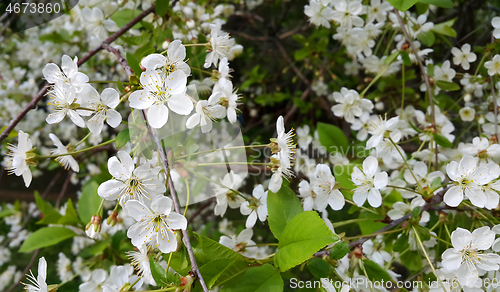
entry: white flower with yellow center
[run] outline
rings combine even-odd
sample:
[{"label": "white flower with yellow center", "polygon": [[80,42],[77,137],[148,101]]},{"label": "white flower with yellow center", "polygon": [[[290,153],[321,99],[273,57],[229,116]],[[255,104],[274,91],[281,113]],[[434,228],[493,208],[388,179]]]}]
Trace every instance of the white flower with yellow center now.
[{"label": "white flower with yellow center", "polygon": [[[86,86],[80,94],[83,100],[82,107],[87,108],[92,111],[93,116],[87,121],[87,126],[94,135],[100,134],[104,125],[104,120],[110,126],[114,128],[118,127],[122,120],[122,118],[119,112],[115,110],[120,101],[119,93],[115,89],[109,88],[104,89],[100,95],[94,87],[90,86]],[[91,111],[86,111],[88,115]]]},{"label": "white flower with yellow center", "polygon": [[500,73],[500,55],[496,54],[491,61],[485,62],[484,66],[488,69],[488,75],[492,76],[495,75],[499,75]]},{"label": "white flower with yellow center", "polygon": [[187,78],[184,72],[177,70],[163,79],[157,71],[148,71],[141,73],[140,82],[144,89],[133,92],[129,97],[130,107],[137,109],[148,109],[147,115],[148,121],[153,128],[160,128],[167,123],[170,110],[181,115],[189,115],[193,109],[193,104],[190,98],[185,94]]},{"label": "white flower with yellow center", "polygon": [[458,228],[451,233],[451,240],[453,247],[446,250],[442,255],[442,264],[444,268],[451,271],[455,271],[461,285],[472,284],[479,278],[478,268],[487,271],[492,271],[500,269],[500,256],[492,253],[484,253],[484,251],[489,249],[492,245],[495,239],[495,234],[488,226],[484,226],[473,231],[472,233],[466,229]]},{"label": "white flower with yellow center", "polygon": [[[47,269],[47,265],[46,261],[44,257],[39,258],[38,271],[38,277],[35,277],[31,271],[30,269],[30,274],[26,275],[30,283],[21,283],[25,286],[24,289],[28,292],[46,292],[51,291],[47,285],[46,283]],[[56,287],[51,287],[54,288]]]},{"label": "white flower with yellow center", "polygon": [[62,121],[67,114],[73,123],[82,128],[86,127],[83,118],[75,111],[79,106],[77,102],[77,97],[75,87],[71,86],[67,84],[65,84],[61,86],[52,86],[48,93],[50,100],[48,103],[49,106],[53,106],[55,113],[49,114],[46,119],[47,124],[56,124]]},{"label": "white flower with yellow center", "polygon": [[147,162],[136,167],[132,159],[126,151],[119,151],[116,157],[111,157],[108,161],[108,169],[113,178],[101,184],[98,189],[98,193],[100,197],[106,200],[112,201],[119,199],[123,206],[127,201],[132,199],[141,201],[149,205],[152,198],[166,192],[166,187],[158,177],[158,168],[151,169],[150,164]]},{"label": "white flower with yellow center", "polygon": [[55,86],[62,87],[65,85],[69,85],[75,88],[76,93],[80,92],[86,84],[88,84],[89,79],[87,75],[78,71],[78,67],[77,63],[78,59],[76,56],[73,61],[68,55],[62,55],[62,61],[61,70],[57,64],[51,63],[47,64],[43,70],[43,74],[48,83],[55,84]]},{"label": "white flower with yellow center", "polygon": [[141,202],[136,200],[130,200],[124,205],[127,211],[137,222],[128,229],[127,235],[131,240],[132,244],[137,247],[141,247],[144,243],[165,253],[175,252],[177,248],[177,240],[173,230],[185,230],[187,227],[187,221],[185,217],[178,213],[172,212],[172,200],[166,196],[159,195],[152,200],[150,208]]},{"label": "white flower with yellow center", "polygon": [[145,70],[155,70],[159,71],[162,75],[164,77],[178,70],[184,72],[186,76],[190,76],[191,72],[190,67],[185,62],[186,55],[186,51],[185,47],[180,40],[174,40],[168,47],[166,56],[159,54],[151,54],[143,58],[140,64],[147,69]]},{"label": "white flower with yellow center", "polygon": [[200,124],[203,133],[207,133],[211,131],[213,127],[213,122],[226,116],[226,109],[222,106],[219,103],[221,96],[220,92],[215,92],[210,96],[208,100],[199,100],[195,108],[196,112],[186,121],[186,128],[191,129]]},{"label": "white flower with yellow center", "polygon": [[351,176],[354,184],[357,185],[353,195],[353,200],[358,206],[362,206],[365,202],[367,200],[372,207],[379,207],[382,203],[382,197],[379,190],[386,187],[388,183],[388,174],[385,172],[378,172],[378,159],[372,156],[368,156],[363,162],[363,167],[361,171],[358,167],[354,168]]}]

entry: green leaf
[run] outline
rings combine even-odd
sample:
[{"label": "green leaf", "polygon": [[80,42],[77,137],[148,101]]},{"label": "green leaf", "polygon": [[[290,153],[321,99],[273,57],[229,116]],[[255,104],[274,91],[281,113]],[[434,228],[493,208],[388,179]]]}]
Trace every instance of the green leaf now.
[{"label": "green leaf", "polygon": [[439,145],[446,148],[450,148],[453,147],[452,141],[451,143],[447,138],[442,135],[437,133],[433,133],[434,141]]},{"label": "green leaf", "polygon": [[69,199],[67,204],[66,211],[65,215],[60,218],[57,222],[57,224],[70,225],[76,226],[80,224],[81,222],[78,216],[71,199]]},{"label": "green leaf", "polygon": [[167,274],[166,274],[164,269],[163,268],[158,262],[154,260],[154,256],[150,254],[149,261],[152,276],[157,285],[155,285],[161,287],[165,286],[170,283],[167,278]]},{"label": "green leaf", "polygon": [[421,3],[433,5],[444,8],[451,8],[455,5],[454,4],[451,0],[420,0],[417,2]]},{"label": "green leaf", "polygon": [[305,58],[309,55],[309,51],[305,48],[303,48],[294,52],[294,57],[296,61],[299,61]]},{"label": "green leaf", "polygon": [[243,274],[248,270],[248,266],[246,260],[236,259],[238,260],[224,259],[220,259],[218,260],[212,261],[204,265],[200,270],[202,274],[207,282],[207,284],[210,289],[215,286],[219,286],[229,281],[237,279],[243,276]]},{"label": "green leaf", "polygon": [[420,216],[421,209],[420,206],[415,207],[412,211],[411,216],[413,218],[419,218]]},{"label": "green leaf", "polygon": [[384,64],[386,65],[390,65],[397,57],[401,52],[402,51],[398,51],[391,54],[391,55],[384,60]]},{"label": "green leaf", "polygon": [[19,250],[22,253],[32,251],[41,248],[51,246],[70,238],[76,236],[76,233],[71,230],[67,228],[61,227],[44,227],[36,231],[26,239]]},{"label": "green leaf", "polygon": [[93,181],[88,181],[82,188],[82,193],[78,205],[78,211],[80,218],[84,225],[90,222],[92,216],[96,214],[98,210],[102,200],[97,193],[98,186],[99,186],[97,182]]},{"label": "green leaf", "polygon": [[[177,272],[181,274],[187,274],[188,272],[191,268],[187,250],[185,246],[181,244],[181,249],[177,252],[173,253],[172,258],[170,263],[170,267]],[[168,261],[169,257],[169,254],[163,254],[164,261]],[[198,256],[197,259],[198,261]]]},{"label": "green leaf", "polygon": [[130,137],[129,128],[127,128],[119,132],[116,138],[115,143],[116,148],[119,149],[125,146],[128,141],[130,141]]},{"label": "green leaf", "polygon": [[309,259],[307,263],[307,266],[312,275],[316,277],[317,278],[325,278],[329,276],[331,268],[329,264],[325,261],[319,258],[314,257],[310,259]]},{"label": "green leaf", "polygon": [[[110,18],[116,23],[118,27],[122,27],[128,23],[134,18],[143,12],[141,10],[127,9],[122,9],[124,10],[119,10],[112,14]],[[141,27],[141,25],[137,24],[132,27],[133,29],[137,29]]]},{"label": "green leaf", "polygon": [[283,291],[284,284],[279,271],[275,268],[269,264],[265,264],[261,266],[248,269],[241,280],[236,283],[232,283],[232,285],[226,285],[222,288],[221,292],[269,292],[267,291],[279,292]]},{"label": "green leaf", "polygon": [[170,7],[170,5],[169,0],[156,0],[156,14],[161,17],[165,16],[168,11]]},{"label": "green leaf", "polygon": [[296,215],[303,212],[302,205],[299,199],[293,191],[287,186],[282,186],[278,193],[274,193],[270,191],[267,198],[268,218],[269,226],[272,232],[277,239],[279,239],[288,222]]},{"label": "green leaf", "polygon": [[375,220],[381,220],[385,218],[385,216],[378,214],[371,213],[371,212],[364,211],[360,214],[359,218],[366,218],[371,220],[357,222],[360,227],[362,234],[365,235],[373,233],[382,228],[386,226],[386,224],[381,222],[375,222]]},{"label": "green leaf", "polygon": [[406,252],[400,256],[401,260],[405,267],[412,271],[420,271],[422,263],[422,258],[418,251],[410,251]]},{"label": "green leaf", "polygon": [[398,237],[393,246],[393,250],[397,252],[402,252],[406,250],[409,246],[409,239],[407,234],[403,233]]},{"label": "green leaf", "polygon": [[[18,132],[17,131],[13,129],[9,134],[7,137],[7,139],[10,138],[16,137],[18,136]],[[8,126],[3,126],[1,130],[0,129],[0,133],[3,133],[7,127]]]},{"label": "green leaf", "polygon": [[142,71],[141,67],[140,66],[140,61],[131,53],[127,52],[126,55],[127,62],[128,62],[131,68],[134,72],[135,74],[140,75]]},{"label": "green leaf", "polygon": [[460,90],[460,86],[457,84],[453,82],[441,80],[437,80],[439,81],[436,81],[436,85],[440,88],[446,91],[455,91]]},{"label": "green leaf", "polygon": [[457,104],[455,100],[448,95],[444,94],[439,94],[433,97],[434,104],[435,103],[441,109],[445,111],[451,109],[452,109],[458,112],[460,110],[460,106]]},{"label": "green leaf", "polygon": [[319,122],[317,125],[317,129],[321,145],[325,147],[330,153],[334,154],[339,151],[341,154],[345,154],[348,148],[348,141],[345,135],[341,129],[333,125],[323,123]]},{"label": "green leaf", "polygon": [[365,259],[364,261],[363,259],[364,266],[369,278],[374,281],[392,281],[391,277],[390,276],[387,272],[387,271],[371,260]]},{"label": "green leaf", "polygon": [[51,204],[43,200],[39,194],[36,190],[34,194],[36,204],[44,216],[42,219],[37,222],[37,224],[50,224],[57,223],[58,221],[62,216]]},{"label": "green leaf", "polygon": [[294,34],[292,37],[293,39],[303,45],[307,42],[307,41],[303,35],[299,34]]},{"label": "green leaf", "polygon": [[198,246],[209,259],[211,261],[221,259],[245,260],[244,256],[229,248],[209,238],[199,234],[195,233],[199,242],[199,246]]},{"label": "green leaf", "polygon": [[0,211],[0,219],[5,217],[13,215],[17,213],[15,210],[8,208],[4,208],[4,209]]},{"label": "green leaf", "polygon": [[412,64],[411,60],[407,51],[406,50],[402,50],[401,53],[402,59],[405,66],[411,66]]},{"label": "green leaf", "polygon": [[414,4],[418,2],[418,0],[388,0],[388,1],[392,6],[398,10],[403,11],[403,12],[407,10],[413,6]]},{"label": "green leaf", "polygon": [[434,44],[435,40],[435,36],[433,32],[432,31],[428,31],[426,32],[422,32],[418,34],[417,39],[423,43],[427,46],[430,47]]},{"label": "green leaf", "polygon": [[436,24],[434,26],[431,30],[439,34],[455,38],[457,35],[456,31],[452,28],[457,18],[455,18],[448,21],[442,23]]},{"label": "green leaf", "polygon": [[335,260],[341,259],[348,253],[350,252],[349,244],[348,243],[343,241],[339,241],[331,248],[330,253],[330,258],[333,259],[337,259]]},{"label": "green leaf", "polygon": [[297,214],[286,226],[281,236],[276,255],[274,261],[281,271],[285,271],[305,261],[316,252],[328,245],[338,240],[338,236],[334,235],[315,211],[308,211]]},{"label": "green leaf", "polygon": [[334,175],[336,180],[340,185],[343,188],[350,189],[348,190],[353,190],[355,187],[354,183],[352,182],[351,177],[354,167],[360,166],[359,164],[351,163],[352,164],[344,165],[338,164],[334,166],[333,171],[334,169]]}]

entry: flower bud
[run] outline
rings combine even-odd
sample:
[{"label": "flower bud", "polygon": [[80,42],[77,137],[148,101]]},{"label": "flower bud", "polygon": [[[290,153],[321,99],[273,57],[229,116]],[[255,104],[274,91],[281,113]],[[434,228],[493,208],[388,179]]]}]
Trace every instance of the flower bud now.
[{"label": "flower bud", "polygon": [[192,288],[192,286],[194,282],[194,277],[190,275],[189,275],[185,277],[181,277],[181,283],[177,289],[174,291],[179,292],[190,292]]},{"label": "flower bud", "polygon": [[118,217],[118,212],[112,211],[110,215],[108,216],[107,220],[107,224],[110,226],[115,226],[118,221],[117,215]]},{"label": "flower bud", "polygon": [[101,220],[102,218],[98,215],[93,215],[90,222],[87,224],[85,232],[91,238],[96,239],[99,237],[101,229]]}]

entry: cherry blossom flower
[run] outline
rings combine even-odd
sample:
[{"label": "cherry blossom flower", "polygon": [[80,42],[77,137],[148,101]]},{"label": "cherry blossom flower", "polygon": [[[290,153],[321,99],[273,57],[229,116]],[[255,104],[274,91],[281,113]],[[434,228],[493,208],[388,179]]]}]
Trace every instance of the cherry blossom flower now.
[{"label": "cherry blossom flower", "polygon": [[216,66],[219,60],[225,57],[229,57],[230,49],[232,46],[232,42],[230,41],[230,37],[228,33],[221,31],[221,25],[220,21],[210,25],[211,29],[210,37],[208,38],[210,43],[211,51],[207,54],[204,65],[205,68],[209,68],[212,64]]},{"label": "cherry blossom flower", "polygon": [[455,161],[450,162],[446,167],[447,173],[450,179],[455,182],[455,185],[449,188],[445,194],[443,200],[448,205],[454,207],[458,206],[464,200],[464,194],[471,202],[473,205],[483,208],[486,201],[486,198],[481,186],[482,186],[490,182],[495,176],[491,175],[487,166],[477,166],[477,159],[470,156],[464,156],[459,163]]},{"label": "cherry blossom flower", "polygon": [[387,1],[381,0],[371,0],[369,6],[366,6],[367,22],[370,23],[374,21],[375,20],[380,23],[384,23],[386,21],[388,12],[392,10],[393,8]]},{"label": "cherry blossom flower", "polygon": [[330,28],[330,21],[333,20],[334,11],[327,5],[329,1],[321,0],[311,0],[308,5],[304,5],[304,14],[309,17],[308,21],[317,27],[322,26],[327,27],[325,28]]},{"label": "cherry blossom flower", "polygon": [[343,117],[348,122],[353,124],[355,117],[359,117],[365,112],[371,113],[373,108],[373,104],[370,100],[366,99],[360,97],[357,91],[343,87],[340,92],[333,92],[333,98],[338,104],[333,106],[331,109],[336,117]]},{"label": "cherry blossom flower", "polygon": [[255,242],[251,240],[253,233],[253,229],[243,229],[238,236],[232,235],[231,237],[225,236],[221,236],[219,243],[244,255],[248,257],[252,257],[255,253],[257,249]]},{"label": "cherry blossom flower", "polygon": [[249,201],[245,201],[241,204],[240,208],[240,212],[244,215],[249,215],[246,222],[246,228],[254,228],[257,218],[262,222],[265,221],[268,214],[267,205],[267,198],[268,192],[264,190],[263,186],[260,184],[254,188],[252,194],[253,198],[250,198]]},{"label": "cherry blossom flower", "polygon": [[488,75],[490,76],[499,75],[500,73],[500,55],[496,54],[491,61],[489,61],[485,62],[484,66],[488,69]]},{"label": "cherry blossom flower", "polygon": [[298,139],[297,138],[297,142],[299,146],[302,150],[307,150],[309,146],[312,142],[313,138],[309,135],[310,131],[310,129],[308,125],[305,125],[301,127],[298,127],[296,131]]},{"label": "cherry blossom flower", "polygon": [[33,274],[30,269],[30,274],[27,275],[27,279],[28,279],[30,283],[21,283],[25,286],[25,290],[29,292],[48,292],[48,287],[46,282],[47,270],[47,265],[46,261],[44,257],[39,258],[38,269],[38,277],[35,278]]},{"label": "cherry blossom flower", "polygon": [[221,185],[217,185],[215,192],[216,200],[217,203],[214,210],[216,216],[217,215],[224,216],[228,206],[233,209],[238,208],[245,201],[234,191],[239,188],[243,181],[243,179],[240,175],[236,174],[231,169],[230,173],[226,174],[221,181]]},{"label": "cherry blossom flower", "polygon": [[476,61],[477,57],[472,51],[471,53],[471,46],[468,44],[464,44],[460,49],[453,47],[451,51],[453,55],[453,62],[456,66],[460,64],[464,70],[469,70],[470,66],[469,62],[473,62]]},{"label": "cherry blossom flower", "polygon": [[68,153],[68,146],[64,146],[57,136],[52,133],[49,133],[49,137],[52,141],[56,147],[56,149],[52,149],[51,151],[53,155],[62,155],[54,159],[58,162],[66,169],[67,169],[71,168],[74,172],[79,172],[79,165],[77,161],[70,155],[63,155],[67,153]]},{"label": "cherry blossom flower", "polygon": [[337,22],[342,26],[349,28],[353,26],[357,26],[358,27],[363,26],[364,22],[361,17],[357,16],[361,14],[363,7],[361,1],[354,1],[338,0],[334,2],[334,7],[335,9],[332,16],[332,19]]},{"label": "cherry blossom flower", "polygon": [[100,95],[92,86],[86,86],[80,94],[83,100],[82,106],[91,110],[93,115],[87,122],[87,126],[93,134],[100,134],[104,125],[104,120],[110,126],[114,128],[118,127],[122,120],[122,118],[119,112],[115,110],[120,101],[119,93],[115,89],[109,88],[104,89]]},{"label": "cherry blossom flower", "polygon": [[84,7],[81,12],[82,12],[82,16],[84,20],[83,24],[87,29],[91,35],[96,36],[102,40],[108,38],[108,32],[114,32],[120,29],[113,20],[108,19],[104,19],[104,15],[101,9],[94,7],[91,9],[87,7]]},{"label": "cherry blossom flower", "polygon": [[345,200],[343,195],[336,187],[336,183],[335,178],[332,174],[329,166],[325,164],[319,164],[316,166],[316,170],[311,177],[311,188],[315,195],[314,204],[318,211],[324,211],[328,204],[334,210],[341,210],[345,204]]},{"label": "cherry blossom flower", "polygon": [[500,37],[500,17],[494,17],[491,21],[492,26],[494,27],[493,36],[497,39],[499,39]]},{"label": "cherry blossom flower", "polygon": [[472,139],[472,144],[466,144],[462,149],[463,155],[468,155],[479,158],[479,164],[484,165],[490,162],[496,161],[500,156],[500,145],[495,143],[491,144],[489,140],[485,137],[476,137]]},{"label": "cherry blossom flower", "polygon": [[[440,171],[436,171],[429,173],[427,166],[424,162],[418,161],[413,165],[413,171],[406,169],[404,173],[404,178],[409,184],[413,185],[417,184],[424,189],[431,190],[431,185],[434,180],[438,178],[443,182],[445,178],[444,174]],[[416,195],[412,192],[413,197]],[[438,188],[435,192],[440,190]],[[408,198],[410,197],[405,197]]]},{"label": "cherry blossom flower", "polygon": [[176,251],[177,247],[177,240],[173,230],[185,230],[187,227],[187,221],[185,217],[178,213],[172,212],[172,200],[166,196],[158,195],[151,201],[151,208],[141,202],[136,200],[130,200],[124,205],[127,211],[137,222],[128,229],[127,234],[134,246],[139,247],[145,244],[158,249],[163,253],[168,253]]},{"label": "cherry blossom flower", "polygon": [[364,160],[362,169],[361,170],[357,167],[354,168],[351,176],[354,183],[357,187],[354,191],[353,200],[358,206],[362,206],[368,198],[369,204],[373,207],[379,207],[382,203],[382,197],[379,190],[386,187],[388,182],[388,174],[385,172],[377,172],[378,162],[376,158],[371,155]]},{"label": "cherry blossom flower", "polygon": [[270,167],[273,172],[269,185],[268,189],[272,192],[276,193],[280,190],[283,181],[283,177],[288,180],[290,178],[294,175],[293,171],[291,169],[291,165],[288,159],[283,160],[281,155],[283,154],[279,152],[271,156],[270,160],[271,165]]},{"label": "cherry blossom flower", "polygon": [[85,128],[85,123],[83,119],[76,111],[72,105],[77,101],[76,91],[75,87],[71,86],[67,84],[63,84],[62,87],[58,86],[53,86],[48,92],[50,99],[49,105],[54,106],[55,113],[49,114],[46,119],[47,124],[53,124],[58,123],[62,121],[67,114],[73,123],[81,128]]},{"label": "cherry blossom flower", "polygon": [[397,125],[399,120],[399,115],[388,120],[384,119],[380,117],[373,117],[369,124],[368,133],[372,135],[368,140],[366,144],[366,149],[370,149],[378,146],[384,137],[388,134],[391,139],[395,143],[399,142],[401,138],[401,132],[397,129]]},{"label": "cherry blossom flower", "polygon": [[221,95],[221,102],[227,109],[227,117],[230,123],[234,124],[237,120],[237,113],[238,109],[237,109],[239,97],[236,90],[233,90],[233,85],[231,81],[227,80],[224,82],[220,82],[216,83],[213,89],[213,92],[219,92]]},{"label": "cherry blossom flower", "polygon": [[96,269],[92,271],[89,281],[85,281],[84,283],[80,284],[79,289],[80,292],[99,292],[103,291],[103,286],[105,282],[108,277],[108,272],[103,269]]},{"label": "cherry blossom flower", "polygon": [[470,284],[479,277],[478,268],[487,271],[499,270],[500,259],[499,255],[491,253],[485,253],[481,252],[489,249],[492,245],[495,238],[495,234],[487,225],[471,232],[462,228],[457,228],[451,235],[451,240],[453,247],[446,250],[442,255],[442,264],[445,269],[456,272],[458,280],[462,285]]},{"label": "cherry blossom flower", "polygon": [[88,84],[89,79],[88,76],[81,72],[78,72],[78,67],[77,63],[78,59],[76,56],[73,61],[68,55],[63,55],[61,68],[55,64],[51,63],[47,64],[43,70],[43,74],[48,83],[54,84],[59,87],[64,87],[64,85],[69,85],[75,88],[75,90],[77,93],[82,91],[83,87]]},{"label": "cherry blossom flower", "polygon": [[189,115],[193,109],[193,104],[190,98],[185,94],[187,78],[184,72],[177,70],[169,75],[165,78],[161,77],[157,71],[146,71],[141,74],[140,81],[144,89],[133,92],[129,97],[130,107],[138,109],[148,109],[147,117],[150,124],[153,128],[160,128],[167,123],[170,110],[181,115]]},{"label": "cherry blossom flower", "polygon": [[461,119],[466,122],[470,122],[474,120],[475,118],[476,113],[474,108],[468,107],[464,107],[459,110],[459,114]]},{"label": "cherry blossom flower", "polygon": [[152,198],[158,195],[166,192],[166,187],[158,177],[159,168],[151,168],[149,163],[145,163],[135,167],[132,159],[126,151],[118,151],[117,156],[111,157],[108,161],[108,169],[113,178],[101,184],[98,189],[99,196],[105,200],[112,201],[119,199],[122,206],[130,199],[138,200],[144,203],[149,204]]},{"label": "cherry blossom flower", "polygon": [[17,176],[22,176],[26,187],[30,187],[29,186],[32,180],[32,175],[29,166],[32,163],[28,160],[33,156],[28,152],[33,149],[32,142],[28,134],[19,129],[18,136],[18,142],[17,146],[8,143],[7,148],[11,151],[7,154],[6,163],[6,169],[10,175],[13,173]]},{"label": "cherry blossom flower", "polygon": [[189,66],[185,61],[186,55],[186,51],[185,47],[180,40],[174,40],[168,47],[166,56],[159,54],[151,54],[143,58],[140,64],[147,69],[145,70],[157,70],[164,75],[161,77],[165,77],[170,74],[178,70],[184,72],[186,76],[190,76],[191,70]]},{"label": "cherry blossom flower", "polygon": [[131,287],[127,287],[126,289],[137,291],[141,288],[143,284],[143,280],[139,278],[139,277],[135,275],[131,275],[134,269],[129,269],[125,266],[112,266],[110,271],[110,275],[106,281],[103,287],[103,292],[118,292],[123,291],[125,286],[133,286]]},{"label": "cherry blossom flower", "polygon": [[[138,251],[129,251],[128,256],[130,259],[132,264],[138,272],[138,273],[146,284],[157,286],[157,284],[153,279],[151,270],[150,265],[150,260],[149,256],[150,248],[145,244],[141,245],[143,246],[137,247]],[[158,283],[161,284],[163,283]]]},{"label": "cherry blossom flower", "polygon": [[210,96],[208,100],[202,100],[198,101],[195,108],[196,112],[186,121],[186,126],[189,130],[193,128],[200,123],[202,133],[207,133],[211,131],[213,126],[213,121],[226,117],[226,111],[224,107],[219,104],[221,96],[220,92],[215,92]]},{"label": "cherry blossom flower", "polygon": [[276,123],[277,137],[276,139],[271,139],[272,142],[278,144],[272,146],[272,152],[274,153],[279,152],[281,160],[286,164],[290,164],[291,165],[295,155],[296,149],[296,145],[294,142],[292,137],[296,135],[295,134],[292,128],[289,132],[285,133],[284,120],[283,116],[279,116]]}]

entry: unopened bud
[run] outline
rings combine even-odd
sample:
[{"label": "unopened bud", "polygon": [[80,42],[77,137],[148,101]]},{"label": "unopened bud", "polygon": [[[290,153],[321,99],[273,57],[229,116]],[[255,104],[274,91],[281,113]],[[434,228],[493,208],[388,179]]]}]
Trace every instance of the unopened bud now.
[{"label": "unopened bud", "polygon": [[181,283],[177,289],[174,291],[179,292],[190,292],[192,288],[192,286],[194,282],[194,277],[190,275],[189,275],[185,277],[181,277]]},{"label": "unopened bud", "polygon": [[101,229],[101,220],[102,218],[98,215],[93,215],[90,222],[87,224],[85,232],[91,238],[96,239],[99,237]]},{"label": "unopened bud", "polygon": [[107,225],[112,226],[116,225],[117,221],[118,223],[117,215],[118,217],[118,212],[113,211],[108,217],[107,220]]}]

